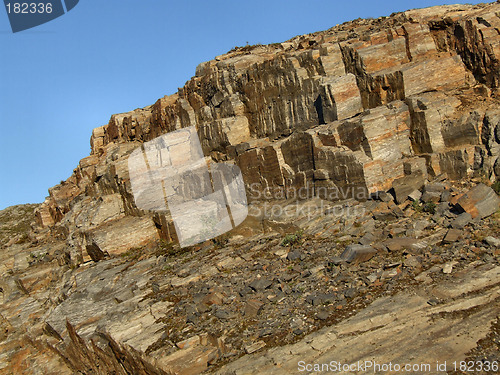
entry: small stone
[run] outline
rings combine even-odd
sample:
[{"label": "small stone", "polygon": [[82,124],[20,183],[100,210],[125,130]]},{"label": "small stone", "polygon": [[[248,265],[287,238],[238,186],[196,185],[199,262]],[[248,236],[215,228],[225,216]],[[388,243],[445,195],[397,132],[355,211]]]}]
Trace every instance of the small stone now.
[{"label": "small stone", "polygon": [[342,258],[338,256],[335,256],[330,258],[329,263],[330,263],[336,266],[341,264],[346,262],[345,261],[343,258]]},{"label": "small stone", "polygon": [[320,320],[327,320],[330,315],[330,313],[326,310],[321,310],[323,311],[319,311],[316,315],[316,318]]},{"label": "small stone", "polygon": [[373,215],[373,218],[376,220],[385,222],[389,221],[393,221],[397,219],[398,216],[392,211],[381,211],[383,212],[378,212]]},{"label": "small stone", "polygon": [[451,194],[450,190],[446,190],[441,193],[440,202],[449,202],[451,198]]},{"label": "small stone", "polygon": [[372,283],[374,283],[378,278],[378,273],[375,272],[367,276],[367,279]]},{"label": "small stone", "polygon": [[248,286],[243,287],[239,292],[239,295],[242,297],[244,297],[249,294],[253,292],[253,289]]},{"label": "small stone", "polygon": [[341,256],[342,259],[349,263],[361,263],[369,260],[376,254],[377,250],[370,246],[362,245],[348,245],[345,249]]},{"label": "small stone", "polygon": [[414,174],[408,175],[393,181],[393,189],[397,204],[404,202],[408,198],[410,194],[417,190],[421,189],[424,185],[425,181],[425,177],[420,171],[416,171]]},{"label": "small stone", "polygon": [[463,231],[458,229],[449,229],[444,238],[442,242],[443,244],[447,244],[452,243],[459,241],[462,237],[463,233]]},{"label": "small stone", "polygon": [[420,220],[419,220],[413,223],[413,228],[417,231],[422,231],[428,228],[431,224],[432,223],[428,220],[424,219]]},{"label": "small stone", "polygon": [[435,193],[433,192],[441,193],[446,189],[446,185],[442,183],[437,182],[434,182],[427,184],[424,189],[425,192],[430,192]]},{"label": "small stone", "polygon": [[96,243],[90,243],[92,244],[86,246],[86,249],[87,253],[91,259],[95,262],[97,262],[104,259],[105,258],[105,254]]},{"label": "small stone", "polygon": [[395,237],[397,238],[392,238],[387,240],[383,243],[387,248],[390,251],[400,251],[404,249],[407,250],[413,250],[415,245],[420,242],[419,241],[419,240],[411,238],[405,237]]},{"label": "small stone", "polygon": [[423,193],[421,198],[422,202],[427,203],[437,203],[440,201],[441,197],[441,193],[437,192],[431,192],[427,191]]},{"label": "small stone", "polygon": [[452,273],[453,267],[457,262],[450,262],[448,263],[447,263],[443,266],[442,271],[444,274],[448,274]]},{"label": "small stone", "polygon": [[395,268],[391,269],[385,270],[382,272],[381,279],[389,279],[394,277],[398,275],[400,271],[399,270],[398,268]]},{"label": "small stone", "polygon": [[500,239],[498,239],[492,236],[487,236],[489,237],[484,238],[484,242],[488,244],[490,246],[500,248]]},{"label": "small stone", "polygon": [[500,203],[500,199],[494,191],[493,189],[481,183],[476,186],[458,199],[457,205],[464,211],[470,213],[473,218],[479,217],[481,219],[491,215],[499,209]]},{"label": "small stone", "polygon": [[218,292],[212,292],[205,296],[202,301],[205,304],[209,306],[214,305],[223,305],[224,295]]},{"label": "small stone", "polygon": [[215,312],[214,316],[221,320],[225,320],[229,319],[230,315],[228,312],[222,309],[219,309]]},{"label": "small stone", "polygon": [[269,280],[265,278],[259,278],[261,279],[256,279],[249,284],[250,288],[251,288],[256,291],[260,291],[264,290],[268,288],[272,285],[272,281]]},{"label": "small stone", "polygon": [[196,336],[191,337],[182,341],[179,342],[175,345],[180,349],[186,349],[200,344],[200,336],[196,335]]},{"label": "small stone", "polygon": [[251,318],[255,317],[261,312],[264,305],[264,303],[260,301],[255,299],[252,299],[246,302],[244,313],[246,317]]},{"label": "small stone", "polygon": [[298,250],[292,250],[294,251],[290,251],[287,255],[287,259],[291,261],[293,261],[301,258],[302,256],[302,252]]},{"label": "small stone", "polygon": [[345,297],[351,299],[355,297],[358,293],[358,291],[354,288],[349,288],[345,290],[344,289],[343,293]]},{"label": "small stone", "polygon": [[422,195],[422,194],[419,190],[415,190],[409,194],[408,197],[410,200],[415,201],[419,201],[421,199]]},{"label": "small stone", "polygon": [[421,264],[419,260],[416,256],[409,256],[403,261],[404,266],[408,267],[417,268],[421,266]]},{"label": "small stone", "polygon": [[264,341],[260,340],[261,341],[258,341],[249,345],[245,346],[245,350],[247,354],[251,354],[261,349],[266,346],[266,343]]},{"label": "small stone", "polygon": [[376,192],[375,192],[370,195],[370,199],[374,200],[378,200],[384,202],[389,202],[393,200],[393,196],[384,191],[378,191]]},{"label": "small stone", "polygon": [[440,303],[441,301],[438,299],[434,297],[430,299],[427,302],[429,305],[434,306]]},{"label": "small stone", "polygon": [[466,212],[464,212],[456,217],[452,222],[450,225],[452,228],[459,229],[463,229],[466,225],[472,221],[472,217],[470,213]]},{"label": "small stone", "polygon": [[362,245],[369,245],[374,242],[376,238],[375,237],[372,233],[366,233],[361,239],[360,237],[359,243]]}]

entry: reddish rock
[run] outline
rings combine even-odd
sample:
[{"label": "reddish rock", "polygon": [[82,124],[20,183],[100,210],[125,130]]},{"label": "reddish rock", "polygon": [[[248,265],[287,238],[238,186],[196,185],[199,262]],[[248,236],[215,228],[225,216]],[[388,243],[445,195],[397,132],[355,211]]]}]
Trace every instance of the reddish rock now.
[{"label": "reddish rock", "polygon": [[464,211],[469,213],[474,218],[478,217],[483,218],[491,215],[499,209],[500,203],[500,199],[494,191],[489,187],[481,183],[476,186],[457,200],[457,205]]}]

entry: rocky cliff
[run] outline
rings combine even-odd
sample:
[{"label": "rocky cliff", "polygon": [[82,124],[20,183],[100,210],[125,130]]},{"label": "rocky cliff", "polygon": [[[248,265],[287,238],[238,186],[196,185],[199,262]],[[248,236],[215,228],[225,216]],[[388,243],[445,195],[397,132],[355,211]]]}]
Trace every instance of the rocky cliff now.
[{"label": "rocky cliff", "polygon": [[390,189],[394,181],[409,174],[422,173],[425,178],[445,173],[453,180],[481,176],[494,183],[500,173],[500,113],[497,105],[500,44],[498,6],[493,4],[482,6],[452,6],[410,11],[374,20],[358,20],[334,27],[326,31],[294,38],[287,42],[264,46],[241,47],[198,66],[195,75],[176,94],[162,98],[151,106],[112,116],[108,124],[94,130],[91,139],[91,155],[81,161],[69,179],[49,190],[50,195],[37,212],[37,224],[66,239],[72,248],[71,257],[75,265],[87,257],[86,246],[96,245],[104,252],[119,253],[156,239],[175,240],[169,215],[152,215],[137,209],[132,195],[127,168],[127,156],[140,144],[166,132],[189,126],[196,126],[207,160],[234,162],[241,168],[246,185],[254,190],[279,189],[285,191],[307,188],[309,196],[324,194],[324,198],[336,200],[340,196],[360,199],[375,191]]},{"label": "rocky cliff", "polygon": [[[90,156],[83,158],[67,180],[49,190],[49,197],[35,209],[32,229],[5,236],[3,264],[1,353],[4,373],[196,374],[268,346],[293,343],[324,326],[338,323],[362,308],[363,314],[322,333],[308,358],[344,356],[340,347],[351,345],[361,358],[366,355],[358,344],[364,340],[384,340],[410,325],[410,320],[394,325],[390,313],[381,310],[391,292],[399,300],[410,300],[408,312],[432,338],[453,325],[449,321],[430,328],[430,317],[465,315],[482,323],[467,333],[468,324],[455,329],[469,338],[456,347],[448,339],[438,340],[418,357],[439,353],[439,359],[465,359],[478,340],[485,339],[498,311],[499,252],[498,217],[499,198],[489,186],[500,180],[500,15],[500,4],[442,6],[404,12],[377,19],[354,21],[272,45],[239,47],[197,67],[195,75],[174,95],[163,97],[149,107],[111,116],[109,123],[92,131]],[[135,205],[126,161],[134,149],[162,134],[195,125],[207,163],[230,162],[240,167],[251,207],[259,210],[228,236],[183,250],[178,245],[170,212],[146,212]],[[222,369],[222,373],[250,373],[254,368],[281,373],[292,371],[269,354],[255,359],[242,359]],[[383,334],[348,340],[365,323],[373,329],[385,326]],[[284,208],[296,205],[292,216],[262,210],[269,201]],[[467,294],[450,291],[452,269],[460,270],[455,280]],[[488,273],[488,278],[471,286],[470,273]],[[403,287],[419,291],[419,297],[396,293]],[[6,211],[9,225],[19,225],[10,217],[18,211]],[[386,314],[376,327],[370,317]],[[437,344],[454,347],[447,352],[438,350]],[[297,343],[298,353],[312,350]],[[397,354],[401,360],[414,348]],[[324,344],[335,336],[338,344]],[[387,352],[396,353],[395,347],[384,347]]]}]

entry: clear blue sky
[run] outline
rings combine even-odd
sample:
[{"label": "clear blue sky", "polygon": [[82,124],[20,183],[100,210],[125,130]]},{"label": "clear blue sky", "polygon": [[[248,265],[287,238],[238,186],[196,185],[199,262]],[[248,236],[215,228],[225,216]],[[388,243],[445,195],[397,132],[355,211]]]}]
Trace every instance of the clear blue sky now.
[{"label": "clear blue sky", "polygon": [[80,0],[79,4],[64,16],[32,29],[12,34],[4,7],[0,8],[0,209],[16,204],[42,202],[48,194],[47,189],[70,176],[80,159],[90,154],[89,141],[92,129],[107,123],[111,114],[128,111],[154,103],[159,97],[176,92],[194,73],[197,65],[229,50],[235,46],[260,43],[264,44],[284,41],[298,35],[326,29],[343,22],[358,18],[385,16],[397,11],[436,5],[458,3],[446,0],[336,1],[321,0],[303,1],[291,0],[242,2],[233,0],[229,1],[108,0]]}]

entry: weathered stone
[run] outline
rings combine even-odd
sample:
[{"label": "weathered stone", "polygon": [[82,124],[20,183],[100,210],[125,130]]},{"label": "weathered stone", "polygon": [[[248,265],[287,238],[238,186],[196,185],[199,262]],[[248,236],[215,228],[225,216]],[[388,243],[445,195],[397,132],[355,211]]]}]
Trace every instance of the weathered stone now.
[{"label": "weathered stone", "polygon": [[423,186],[425,182],[423,175],[417,172],[416,174],[403,177],[393,181],[392,187],[393,187],[395,198],[397,203],[401,203],[405,201],[411,193],[412,194],[415,190],[420,190]]},{"label": "weathered stone", "polygon": [[256,291],[260,291],[264,290],[268,288],[272,285],[272,281],[269,280],[265,278],[258,278],[251,282],[249,285],[252,289]]},{"label": "weathered stone", "polygon": [[87,253],[89,256],[93,261],[97,261],[101,260],[105,258],[105,253],[101,250],[97,244],[93,243],[90,243],[92,244],[86,246],[86,249]]},{"label": "weathered stone", "polygon": [[448,244],[453,243],[458,241],[463,237],[463,233],[462,230],[456,229],[449,229],[442,241],[444,244]]},{"label": "weathered stone", "polygon": [[442,269],[442,272],[445,274],[451,274],[454,266],[457,262],[456,262],[452,261],[454,262],[449,262],[444,265]]},{"label": "weathered stone", "polygon": [[441,193],[439,192],[426,191],[422,194],[421,199],[421,201],[425,203],[430,203],[428,202],[437,203],[441,200]]},{"label": "weathered stone", "polygon": [[348,245],[345,249],[341,256],[342,259],[349,263],[360,263],[365,262],[371,259],[377,252],[377,250],[370,246],[364,245]]},{"label": "weathered stone", "polygon": [[422,193],[418,190],[415,190],[409,194],[408,193],[408,197],[410,200],[418,202],[421,198],[422,197]]},{"label": "weathered stone", "polygon": [[464,212],[456,217],[452,222],[450,225],[452,228],[459,229],[463,229],[466,225],[472,221],[472,217],[470,213],[466,212]]},{"label": "weathered stone", "polygon": [[253,299],[247,301],[244,312],[245,313],[245,317],[252,318],[256,317],[262,310],[262,309],[264,305],[261,301]]},{"label": "weathered stone", "polygon": [[500,239],[497,238],[492,236],[488,236],[484,238],[484,242],[491,246],[495,247],[500,248]]},{"label": "weathered stone", "polygon": [[371,194],[370,197],[370,198],[382,201],[383,202],[389,202],[393,200],[394,199],[391,195],[384,191],[378,191],[376,192]]},{"label": "weathered stone", "polygon": [[266,345],[267,344],[263,341],[259,341],[255,342],[244,347],[247,354],[250,354],[255,352],[265,347]]},{"label": "weathered stone", "polygon": [[483,184],[478,184],[478,185],[458,199],[457,205],[464,211],[469,213],[474,218],[478,217],[483,218],[491,215],[499,209],[500,203],[500,199],[491,188]]},{"label": "weathered stone", "polygon": [[403,237],[395,237],[397,238],[392,238],[385,241],[383,243],[389,251],[397,251],[406,250],[415,251],[420,249],[425,248],[426,244],[423,241],[411,238]]}]

